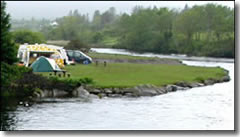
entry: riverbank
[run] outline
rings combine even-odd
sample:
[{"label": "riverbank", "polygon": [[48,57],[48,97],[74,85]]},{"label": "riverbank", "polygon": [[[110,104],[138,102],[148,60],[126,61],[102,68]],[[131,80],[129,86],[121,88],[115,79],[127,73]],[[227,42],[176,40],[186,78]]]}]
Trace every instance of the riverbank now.
[{"label": "riverbank", "polygon": [[218,58],[199,56],[189,56],[182,54],[173,54],[169,55],[165,54],[161,54],[147,53],[149,52],[143,53],[131,52],[127,50],[123,49],[119,49],[103,48],[91,48],[91,51],[94,52],[106,54],[124,55],[126,55],[134,57],[150,57],[165,58],[172,59],[183,60],[194,61],[211,62],[221,62],[230,63],[234,63],[234,59],[226,58]]},{"label": "riverbank", "polygon": [[[164,94],[170,92],[174,92],[178,90],[186,90],[191,88],[198,87],[229,81],[228,72],[219,67],[206,67],[188,66],[181,63],[181,61],[175,59],[171,59],[144,57],[137,57],[122,55],[114,55],[106,54],[90,53],[90,56],[93,57],[93,63],[89,65],[78,64],[64,67],[71,76],[72,77],[56,77],[47,73],[36,73],[44,76],[40,77],[29,73],[20,80],[20,87],[16,84],[17,93],[27,90],[27,93],[33,93],[27,97],[29,101],[37,101],[46,98],[78,97],[83,99],[87,99],[109,97],[129,97],[152,96]],[[23,84],[25,88],[20,88]]]},{"label": "riverbank", "polygon": [[[93,84],[76,87],[73,91],[69,92],[64,92],[66,91],[56,89],[48,90],[43,90],[39,97],[78,97],[89,98],[116,97],[129,97],[152,96],[158,95],[165,94],[169,92],[174,92],[178,90],[186,90],[192,88],[210,85],[217,83],[229,81],[230,79],[227,71],[219,67],[204,67],[188,66],[181,63],[181,61],[174,59],[166,59],[143,57],[136,57],[124,55],[98,54],[100,53],[92,53],[88,54],[93,58],[93,64],[87,65],[78,64],[73,66],[66,66],[66,70],[71,74],[71,78],[60,78],[63,79],[75,79],[87,77],[94,80]],[[49,73],[40,73],[47,77],[49,76]],[[103,64],[107,61],[106,65]],[[96,61],[98,62],[96,65]]]},{"label": "riverbank", "polygon": [[179,90],[187,90],[193,88],[206,86],[216,84],[214,83],[219,83],[226,82],[230,80],[230,76],[224,76],[218,79],[212,79],[214,78],[204,80],[200,82],[185,82],[183,81],[171,84],[168,84],[164,86],[160,87],[150,84],[146,84],[138,85],[134,87],[130,88],[119,88],[115,87],[109,88],[98,88],[94,86],[87,85],[83,86],[81,86],[70,92],[55,89],[51,90],[44,90],[40,92],[37,99],[46,98],[67,97],[78,97],[85,100],[100,98],[109,97],[134,97],[149,96],[153,96],[165,94],[171,92],[175,92]]},{"label": "riverbank", "polygon": [[176,59],[163,58],[153,57],[148,57],[132,56],[128,55],[110,54],[99,53],[93,52],[89,52],[88,55],[92,58],[94,62],[102,62],[106,61],[108,63],[128,63],[145,64],[169,64],[178,65],[182,65],[182,62],[180,60]]}]

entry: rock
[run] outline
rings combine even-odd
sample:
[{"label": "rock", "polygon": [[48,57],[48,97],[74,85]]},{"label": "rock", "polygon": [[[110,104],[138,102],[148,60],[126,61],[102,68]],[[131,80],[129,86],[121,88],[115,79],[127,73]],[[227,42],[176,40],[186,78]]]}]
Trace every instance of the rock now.
[{"label": "rock", "polygon": [[83,98],[88,98],[90,94],[90,93],[81,86],[79,88],[75,89],[72,93],[73,96]]},{"label": "rock", "polygon": [[201,84],[199,83],[190,83],[189,85],[191,88],[200,87]]},{"label": "rock", "polygon": [[136,92],[136,89],[132,88],[124,88],[126,89],[122,89],[122,92],[123,94]]},{"label": "rock", "polygon": [[162,87],[163,88],[156,88],[156,90],[159,94],[163,94],[167,93],[167,92],[166,88]]},{"label": "rock", "polygon": [[99,93],[98,96],[99,98],[103,98],[107,96],[106,95],[105,93]]},{"label": "rock", "polygon": [[122,97],[122,95],[120,94],[110,94],[107,96],[112,97],[116,97],[114,98],[118,97]]},{"label": "rock", "polygon": [[42,95],[40,93],[36,92],[34,92],[33,95],[34,98],[41,98]]},{"label": "rock", "polygon": [[104,89],[104,92],[107,94],[112,94],[113,92],[109,89]]},{"label": "rock", "polygon": [[68,95],[68,92],[62,90],[54,89],[53,90],[53,97],[64,97]]},{"label": "rock", "polygon": [[222,82],[226,82],[230,81],[230,76],[224,76],[221,80]]},{"label": "rock", "polygon": [[185,82],[177,82],[175,85],[182,87],[189,87],[189,84]]},{"label": "rock", "polygon": [[92,94],[90,94],[89,97],[91,99],[99,99],[99,96]]},{"label": "rock", "polygon": [[210,79],[206,80],[204,82],[205,85],[212,85],[216,82],[214,80]]},{"label": "rock", "polygon": [[160,94],[156,91],[155,87],[156,89],[156,87],[149,85],[140,85],[133,88],[136,90],[132,93],[136,96],[154,96]]},{"label": "rock", "polygon": [[98,94],[102,92],[98,89],[93,89],[89,92],[91,93],[96,94]]},{"label": "rock", "polygon": [[172,92],[177,91],[177,86],[171,85],[167,85],[166,88],[167,93],[168,92]]},{"label": "rock", "polygon": [[114,88],[113,91],[115,94],[122,94],[123,92],[118,88]]},{"label": "rock", "polygon": [[51,90],[45,90],[47,89],[43,90],[42,94],[41,95],[42,98],[47,97],[53,97],[54,96],[54,92]]},{"label": "rock", "polygon": [[205,85],[202,83],[198,83],[199,85],[199,87],[201,87]]},{"label": "rock", "polygon": [[125,93],[124,96],[129,97],[134,97],[133,93]]}]

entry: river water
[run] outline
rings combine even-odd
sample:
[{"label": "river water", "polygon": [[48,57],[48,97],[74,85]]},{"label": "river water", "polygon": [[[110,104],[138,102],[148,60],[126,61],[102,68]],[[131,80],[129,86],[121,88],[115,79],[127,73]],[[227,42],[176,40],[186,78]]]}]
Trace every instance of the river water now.
[{"label": "river water", "polygon": [[[6,130],[82,130],[106,129],[119,130],[136,130],[140,129],[151,130],[233,130],[234,128],[234,60],[226,59],[220,59],[212,58],[209,60],[205,61],[201,57],[194,61],[189,61],[185,55],[168,55],[173,58],[180,58],[186,65],[206,66],[210,67],[215,66],[219,66],[229,71],[231,79],[229,82],[216,84],[208,86],[195,88],[152,97],[128,98],[112,98],[96,99],[89,102],[83,102],[79,100],[71,98],[65,99],[59,99],[54,102],[37,103],[29,107],[18,106],[16,110],[5,113],[7,127]],[[123,51],[124,50],[103,49],[92,49],[98,52],[110,52],[114,53]],[[124,51],[124,54],[139,55],[136,53],[131,53]],[[151,56],[154,54],[145,54],[145,56]]]}]

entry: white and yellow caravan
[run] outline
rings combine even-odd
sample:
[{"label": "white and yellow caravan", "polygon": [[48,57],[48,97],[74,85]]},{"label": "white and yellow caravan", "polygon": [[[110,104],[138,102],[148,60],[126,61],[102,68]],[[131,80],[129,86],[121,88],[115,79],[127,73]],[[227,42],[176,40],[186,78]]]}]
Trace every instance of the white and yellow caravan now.
[{"label": "white and yellow caravan", "polygon": [[23,44],[25,45],[20,45],[18,52],[18,53],[17,57],[19,58],[21,62],[23,62],[26,67],[30,66],[37,58],[41,56],[45,56],[45,57],[54,59],[57,64],[60,68],[63,68],[64,66],[64,64],[69,64],[67,55],[65,49],[62,47],[51,45],[41,44],[37,44],[33,45]]}]

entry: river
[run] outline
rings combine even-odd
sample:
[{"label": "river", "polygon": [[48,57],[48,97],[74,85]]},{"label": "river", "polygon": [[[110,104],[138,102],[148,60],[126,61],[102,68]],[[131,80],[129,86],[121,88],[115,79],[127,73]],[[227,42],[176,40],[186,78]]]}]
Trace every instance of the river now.
[{"label": "river", "polygon": [[229,82],[216,84],[208,86],[195,88],[152,97],[128,98],[112,98],[96,99],[89,102],[83,102],[73,98],[63,99],[57,99],[56,102],[44,102],[35,104],[29,107],[18,106],[15,111],[9,111],[3,114],[5,118],[5,130],[87,130],[109,129],[112,130],[137,130],[141,129],[150,130],[234,130],[234,60],[228,59],[204,58],[199,58],[195,57],[190,59],[184,55],[171,55],[143,54],[131,53],[123,50],[111,49],[92,49],[95,51],[103,53],[109,53],[148,56],[156,56],[161,57],[166,56],[169,58],[180,58],[186,65],[207,66],[219,66],[229,71],[231,79]]}]

